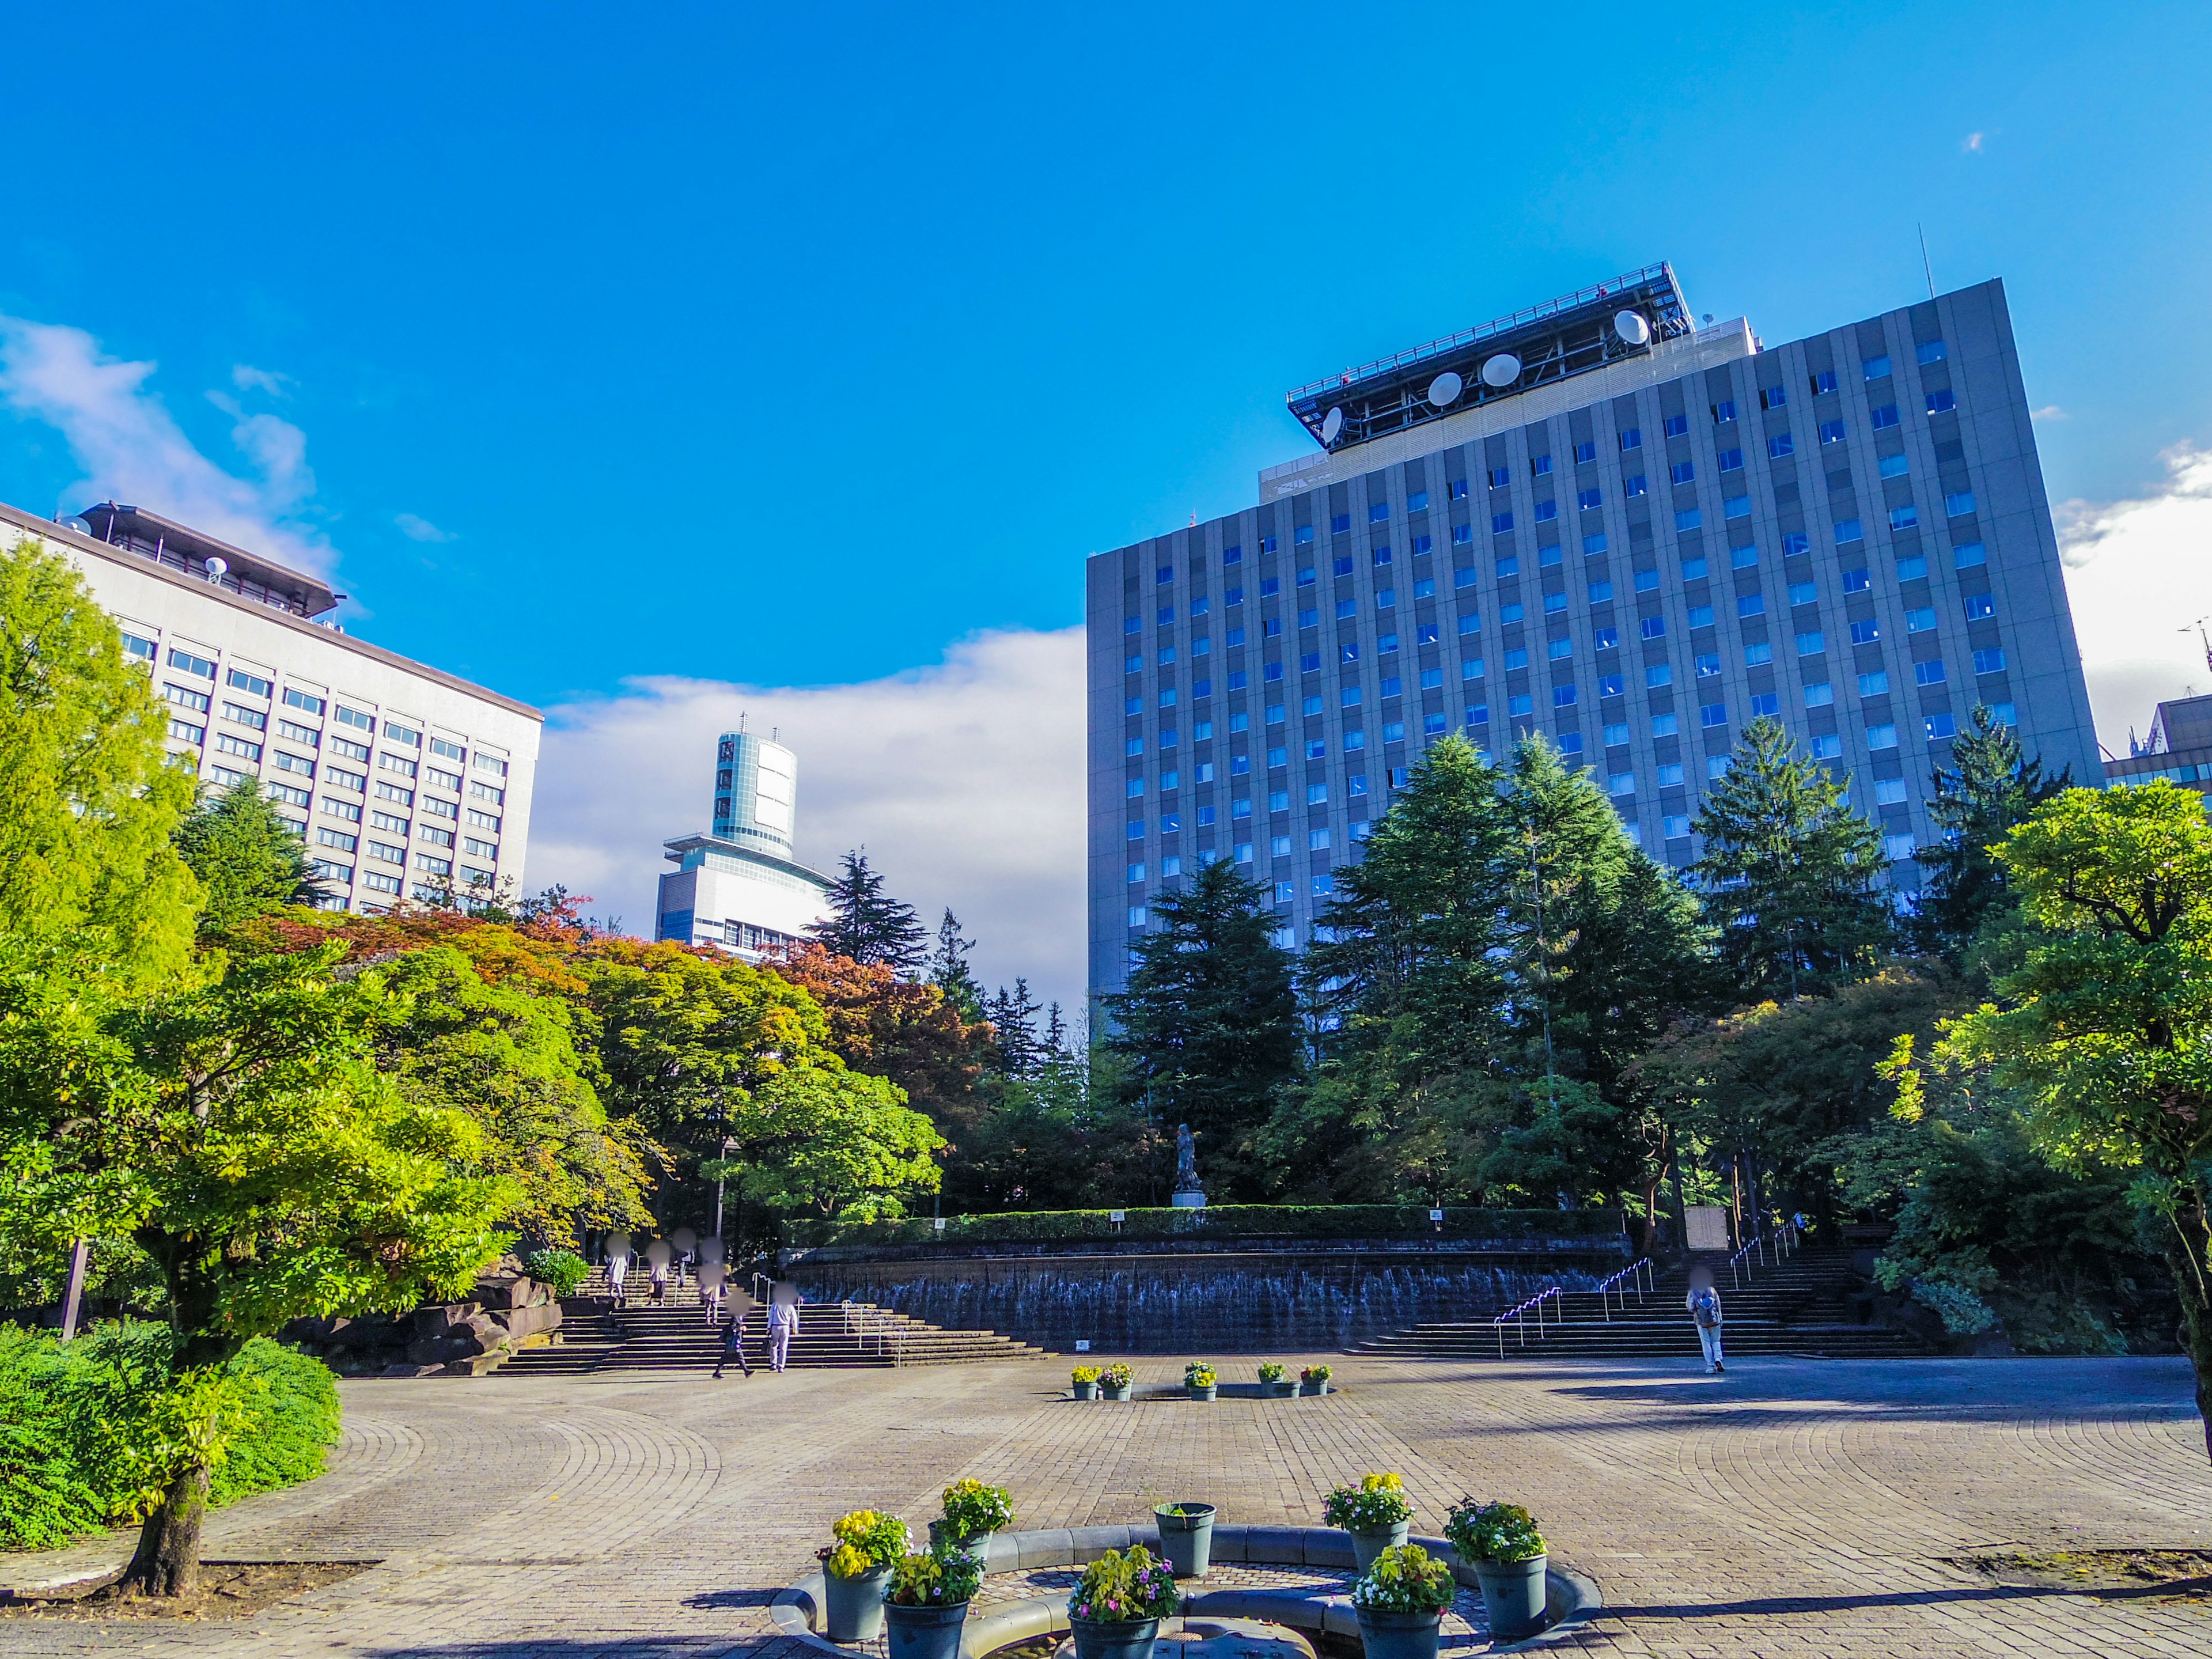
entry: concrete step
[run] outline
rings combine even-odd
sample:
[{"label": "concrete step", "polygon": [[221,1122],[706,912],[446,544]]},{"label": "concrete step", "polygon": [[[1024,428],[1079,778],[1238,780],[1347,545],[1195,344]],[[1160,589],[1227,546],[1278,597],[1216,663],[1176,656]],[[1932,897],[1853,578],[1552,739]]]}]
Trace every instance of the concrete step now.
[{"label": "concrete step", "polygon": [[[1040,1357],[1041,1351],[988,1331],[947,1331],[863,1304],[803,1305],[786,1362],[793,1369],[867,1369],[969,1363]],[[708,1326],[700,1308],[664,1303],[607,1310],[590,1325],[572,1328],[568,1340],[516,1356],[498,1374],[545,1376],[605,1370],[710,1371],[721,1359],[724,1326]],[[756,1310],[743,1323],[744,1356],[757,1369],[765,1363],[769,1346],[764,1310]]]}]

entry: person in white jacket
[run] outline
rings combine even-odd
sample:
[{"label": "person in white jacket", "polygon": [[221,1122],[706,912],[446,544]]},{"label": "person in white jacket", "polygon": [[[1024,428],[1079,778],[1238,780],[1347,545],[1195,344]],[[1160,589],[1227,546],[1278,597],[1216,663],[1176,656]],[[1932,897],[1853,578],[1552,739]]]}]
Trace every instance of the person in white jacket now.
[{"label": "person in white jacket", "polygon": [[767,1316],[770,1364],[772,1371],[781,1373],[786,1370],[790,1341],[799,1325],[799,1298],[795,1291],[786,1292],[780,1291],[772,1300]]},{"label": "person in white jacket", "polygon": [[1711,1271],[1701,1267],[1692,1271],[1686,1303],[1697,1329],[1709,1373],[1723,1373],[1722,1336],[1723,1316],[1720,1298]]}]

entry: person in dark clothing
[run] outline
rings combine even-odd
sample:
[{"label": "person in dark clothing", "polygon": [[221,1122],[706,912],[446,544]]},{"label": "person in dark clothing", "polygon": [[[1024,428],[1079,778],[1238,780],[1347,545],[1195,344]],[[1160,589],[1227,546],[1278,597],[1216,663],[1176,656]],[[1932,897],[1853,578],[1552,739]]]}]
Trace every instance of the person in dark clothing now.
[{"label": "person in dark clothing", "polygon": [[752,1373],[743,1351],[743,1310],[736,1310],[723,1328],[720,1357],[712,1376],[720,1379],[727,1364],[733,1358],[748,1380]]}]

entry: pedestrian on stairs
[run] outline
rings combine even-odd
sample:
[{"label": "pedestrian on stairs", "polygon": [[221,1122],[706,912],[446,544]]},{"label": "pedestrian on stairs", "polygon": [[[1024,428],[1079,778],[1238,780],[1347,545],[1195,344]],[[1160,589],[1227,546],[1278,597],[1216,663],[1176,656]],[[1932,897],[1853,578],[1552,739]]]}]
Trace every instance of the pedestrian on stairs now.
[{"label": "pedestrian on stairs", "polygon": [[743,1350],[743,1310],[741,1306],[723,1329],[720,1358],[713,1375],[717,1379],[720,1378],[727,1364],[734,1358],[744,1376],[749,1380],[751,1373]]},{"label": "pedestrian on stairs", "polygon": [[652,1302],[656,1306],[664,1304],[668,1286],[670,1270],[669,1262],[664,1259],[653,1259],[649,1263]]},{"label": "pedestrian on stairs", "polygon": [[625,1305],[624,1285],[630,1258],[626,1249],[609,1255],[608,1269],[613,1303],[616,1308],[620,1309]]},{"label": "pedestrian on stairs", "polygon": [[1691,1272],[1686,1304],[1696,1326],[1709,1374],[1723,1372],[1722,1335],[1723,1317],[1721,1304],[1711,1271],[1700,1266]]},{"label": "pedestrian on stairs", "polygon": [[773,1297],[767,1317],[772,1370],[780,1374],[786,1370],[791,1340],[799,1323],[799,1298],[795,1291],[786,1291],[780,1289]]}]

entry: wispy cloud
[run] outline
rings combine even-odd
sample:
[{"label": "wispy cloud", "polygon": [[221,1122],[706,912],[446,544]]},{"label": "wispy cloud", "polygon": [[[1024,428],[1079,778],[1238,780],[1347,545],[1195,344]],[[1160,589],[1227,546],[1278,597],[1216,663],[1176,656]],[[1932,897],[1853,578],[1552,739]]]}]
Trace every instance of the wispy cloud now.
[{"label": "wispy cloud", "polygon": [[394,522],[404,535],[412,540],[422,543],[449,543],[458,538],[455,533],[445,531],[427,520],[411,513],[400,513],[395,516]]},{"label": "wispy cloud", "polygon": [[650,933],[664,838],[709,827],[715,738],[746,716],[751,731],[777,732],[799,756],[798,848],[802,860],[828,870],[846,849],[864,844],[890,890],[917,907],[932,927],[949,903],[978,945],[976,971],[994,985],[1025,974],[1041,994],[1078,1005],[1086,981],[1083,646],[1081,629],[988,633],[960,643],[936,666],[859,684],[809,688],[764,687],[676,678],[634,680],[620,696],[552,708],[538,774],[527,879],[534,889],[556,881],[595,897],[598,914],[620,914],[630,932]]},{"label": "wispy cloud", "polygon": [[2068,418],[2067,412],[2058,405],[2052,404],[2044,406],[2031,411],[2031,419],[2039,422],[2055,422]]},{"label": "wispy cloud", "polygon": [[231,369],[234,386],[240,391],[259,391],[279,398],[289,396],[293,380],[290,376],[244,364],[237,364]]},{"label": "wispy cloud", "polygon": [[2163,487],[2145,496],[2108,502],[2067,501],[2057,508],[2068,593],[2101,743],[2124,755],[2129,730],[2146,731],[2156,700],[2212,690],[2212,679],[2194,618],[2212,617],[2212,567],[2203,551],[2212,542],[2212,453],[2183,445],[2164,454],[2167,474]]},{"label": "wispy cloud", "polygon": [[1984,149],[1985,134],[1980,131],[1968,134],[1961,142],[1962,152],[1972,154],[1979,154]]},{"label": "wispy cloud", "polygon": [[228,393],[208,394],[233,420],[232,438],[258,478],[225,470],[198,451],[148,384],[157,365],[111,358],[84,330],[0,315],[0,404],[58,429],[85,475],[54,507],[70,513],[101,498],[141,505],[240,545],[321,574],[334,574],[338,556],[320,532],[292,516],[315,489],[301,428],[270,415],[250,415]]}]

